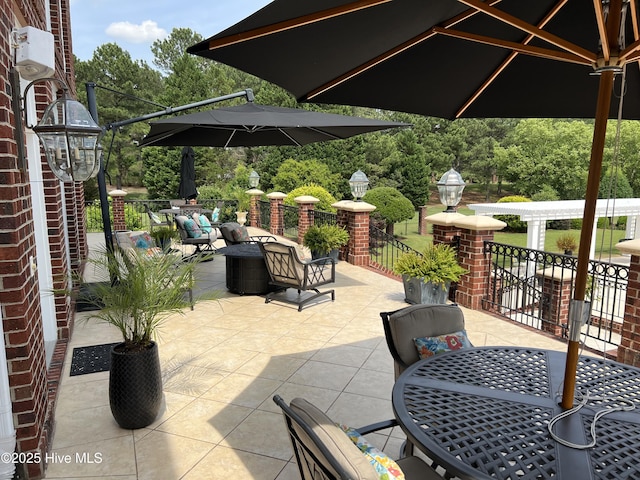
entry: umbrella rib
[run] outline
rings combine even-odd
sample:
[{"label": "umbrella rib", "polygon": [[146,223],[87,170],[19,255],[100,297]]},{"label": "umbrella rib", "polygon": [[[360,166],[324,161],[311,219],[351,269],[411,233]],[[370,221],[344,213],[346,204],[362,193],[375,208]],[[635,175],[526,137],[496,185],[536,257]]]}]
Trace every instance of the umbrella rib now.
[{"label": "umbrella rib", "polygon": [[582,58],[592,63],[596,61],[596,55],[592,52],[576,45],[548,32],[546,32],[535,26],[486,4],[480,0],[457,0],[457,1],[477,10],[498,20],[504,23],[521,30]]},{"label": "umbrella rib", "polygon": [[[512,52],[498,68],[487,78],[483,84],[463,105],[456,115],[458,119],[469,107],[493,82],[509,65],[517,56],[519,52]],[[561,9],[569,0],[562,0],[555,5],[555,6],[538,25],[539,28],[543,28]],[[533,35],[529,34],[523,42],[525,45],[532,41],[535,37]]]},{"label": "umbrella rib", "polygon": [[290,140],[297,146],[301,146],[301,144],[297,141],[283,129],[278,127],[278,130]]},{"label": "umbrella rib", "polygon": [[234,44],[243,42],[306,25],[326,20],[335,17],[347,14],[367,8],[374,7],[388,2],[392,0],[359,0],[348,4],[328,9],[269,25],[257,28],[251,30],[226,37],[209,41],[208,49],[212,50]]}]

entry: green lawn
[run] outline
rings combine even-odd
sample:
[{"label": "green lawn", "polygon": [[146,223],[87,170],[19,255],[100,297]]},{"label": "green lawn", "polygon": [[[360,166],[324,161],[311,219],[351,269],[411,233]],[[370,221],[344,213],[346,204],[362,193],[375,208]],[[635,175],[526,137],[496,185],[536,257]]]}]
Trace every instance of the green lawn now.
[{"label": "green lawn", "polygon": [[[417,250],[421,250],[428,244],[432,243],[432,225],[428,224],[427,229],[428,235],[422,236],[418,234],[418,217],[417,212],[412,220],[395,224],[394,233],[399,240]],[[625,235],[625,230],[608,230],[598,229],[595,251],[597,257],[601,254],[604,260],[610,255],[615,256],[620,254],[616,249],[609,247],[618,243]],[[579,243],[580,230],[551,230],[547,229],[545,237],[545,251],[563,253],[556,245],[556,239],[561,235],[572,232]],[[527,241],[527,233],[502,233],[498,231],[495,235],[495,242],[516,246],[526,247]],[[439,206],[428,207],[427,214],[431,215],[443,211],[444,207]],[[459,212],[466,215],[474,214],[472,210],[460,207]],[[577,255],[577,250],[572,253]]]}]

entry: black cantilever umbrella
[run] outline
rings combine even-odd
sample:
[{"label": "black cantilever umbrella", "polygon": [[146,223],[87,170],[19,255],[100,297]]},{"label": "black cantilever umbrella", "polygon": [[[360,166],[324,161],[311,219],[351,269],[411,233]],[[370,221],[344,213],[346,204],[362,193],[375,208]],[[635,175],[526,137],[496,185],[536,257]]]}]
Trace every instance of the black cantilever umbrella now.
[{"label": "black cantilever umbrella", "polygon": [[595,125],[576,280],[562,407],[572,407],[578,357],[579,319],[588,313],[585,300],[590,246],[601,168],[607,119],[618,116],[618,102],[612,102],[612,96],[623,100],[622,118],[640,119],[640,0],[305,0],[276,0],[234,26],[188,49],[192,53],[225,63],[282,86],[301,101],[369,106],[447,118],[474,117],[536,117],[595,118]]},{"label": "black cantilever umbrella", "polygon": [[220,147],[286,145],[297,146],[315,142],[347,138],[359,134],[398,127],[406,127],[410,124],[303,110],[261,105],[251,102],[237,106],[220,108],[179,116],[152,122],[150,133],[141,141],[141,146],[216,146]]},{"label": "black cantilever umbrella", "polygon": [[181,156],[180,179],[178,195],[185,200],[189,200],[197,197],[195,166],[195,153],[191,147],[185,146],[182,151]]}]

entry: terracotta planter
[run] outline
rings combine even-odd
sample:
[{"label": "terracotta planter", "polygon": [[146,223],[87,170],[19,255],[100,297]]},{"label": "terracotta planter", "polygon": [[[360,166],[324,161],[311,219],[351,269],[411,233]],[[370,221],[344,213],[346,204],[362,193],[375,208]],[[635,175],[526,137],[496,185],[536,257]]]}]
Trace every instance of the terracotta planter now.
[{"label": "terracotta planter", "polygon": [[157,344],[153,341],[150,347],[140,352],[118,352],[118,348],[121,344],[114,346],[111,351],[111,361],[109,381],[109,397],[111,410],[116,422],[124,429],[137,429],[145,427],[152,423],[157,417],[162,401],[162,379]]}]

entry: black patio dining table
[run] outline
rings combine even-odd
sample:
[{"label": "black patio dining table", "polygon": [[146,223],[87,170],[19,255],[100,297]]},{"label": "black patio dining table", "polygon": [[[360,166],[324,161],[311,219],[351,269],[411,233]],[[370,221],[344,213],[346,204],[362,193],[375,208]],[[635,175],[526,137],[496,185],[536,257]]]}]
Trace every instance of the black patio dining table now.
[{"label": "black patio dining table", "polygon": [[594,398],[576,413],[557,421],[552,431],[570,443],[583,445],[591,442],[590,427],[595,413],[607,407],[617,406],[627,408],[635,402],[636,410],[612,412],[598,419],[596,425],[596,444],[592,448],[580,449],[565,445],[551,436],[547,425],[563,410],[560,406],[565,359],[565,352],[517,347],[479,347],[443,353],[415,363],[399,377],[393,388],[392,401],[395,415],[410,441],[449,472],[463,479],[635,479],[640,477],[640,369],[600,358],[581,356],[578,366],[576,388]]}]

